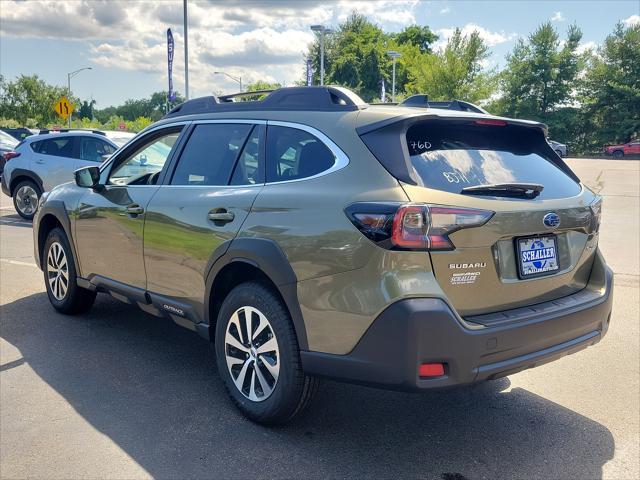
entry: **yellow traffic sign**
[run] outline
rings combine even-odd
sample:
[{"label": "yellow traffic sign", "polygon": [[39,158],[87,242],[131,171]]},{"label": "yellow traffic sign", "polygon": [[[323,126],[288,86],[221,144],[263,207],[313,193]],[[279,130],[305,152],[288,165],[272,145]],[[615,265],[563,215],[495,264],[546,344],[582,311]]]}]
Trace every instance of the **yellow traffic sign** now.
[{"label": "yellow traffic sign", "polygon": [[67,98],[63,96],[54,104],[54,109],[61,118],[65,120],[71,115],[74,110],[74,106]]}]

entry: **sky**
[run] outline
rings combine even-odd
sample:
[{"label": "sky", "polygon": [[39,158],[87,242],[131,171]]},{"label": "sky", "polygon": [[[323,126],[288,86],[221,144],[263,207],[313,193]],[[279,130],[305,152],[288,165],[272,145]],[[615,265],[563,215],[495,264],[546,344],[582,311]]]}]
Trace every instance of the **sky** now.
[{"label": "sky", "polygon": [[[502,66],[506,55],[521,37],[526,37],[542,23],[550,20],[563,37],[569,24],[576,23],[583,31],[581,49],[596,48],[620,21],[627,25],[640,22],[640,0],[520,1],[498,1],[338,0],[334,1],[284,0],[188,0],[189,83],[191,97],[238,91],[238,85],[227,77],[213,72],[222,71],[241,78],[245,84],[259,79],[290,84],[303,78],[305,52],[314,35],[308,26],[320,23],[334,28],[354,10],[365,15],[388,32],[398,31],[411,24],[427,25],[441,37],[436,47],[442,46],[457,26],[466,34],[477,29],[491,48],[492,55],[487,64],[489,68]],[[36,74],[51,84],[66,85],[68,72],[84,67],[92,67],[72,78],[72,92],[81,99],[95,99],[99,108],[122,104],[126,99],[147,97],[153,92],[167,89],[167,60],[166,29],[171,27],[176,41],[174,63],[174,88],[184,93],[184,57],[183,0],[130,1],[112,0],[72,0],[66,1],[0,0],[0,73],[9,81],[22,74]]]}]

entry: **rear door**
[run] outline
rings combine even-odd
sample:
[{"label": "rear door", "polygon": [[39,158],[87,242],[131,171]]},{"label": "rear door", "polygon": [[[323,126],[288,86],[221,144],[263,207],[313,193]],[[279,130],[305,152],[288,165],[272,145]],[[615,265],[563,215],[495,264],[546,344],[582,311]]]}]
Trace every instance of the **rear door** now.
[{"label": "rear door", "polygon": [[[429,251],[436,278],[447,298],[462,315],[480,314],[548,301],[573,293],[585,287],[589,277],[597,243],[596,215],[590,206],[597,197],[582,185],[547,144],[540,129],[493,120],[427,120],[408,127],[405,138],[409,164],[418,185],[402,184],[410,200],[431,205],[461,207],[495,212],[485,225],[460,229],[449,234],[450,250]],[[544,188],[538,196],[491,190],[483,192],[463,190],[480,185],[519,184],[540,184]],[[456,214],[452,213],[451,222],[456,223]]]},{"label": "rear door", "polygon": [[144,251],[149,293],[172,298],[175,304],[202,305],[205,292],[205,279],[208,263],[213,253],[225,249],[229,240],[233,239],[247,216],[264,180],[263,140],[265,126],[257,122],[245,121],[200,122],[192,127],[187,140],[169,175],[148,206],[144,234]]},{"label": "rear door", "polygon": [[106,155],[112,155],[117,149],[102,139],[89,136],[80,136],[78,139],[78,147],[74,164],[74,170],[84,167],[100,165],[103,161],[103,157]]},{"label": "rear door", "polygon": [[32,169],[42,180],[45,191],[51,190],[53,187],[73,180],[73,174],[75,163],[74,152],[77,147],[76,143],[77,137],[69,135],[56,136],[40,141],[32,162]]}]

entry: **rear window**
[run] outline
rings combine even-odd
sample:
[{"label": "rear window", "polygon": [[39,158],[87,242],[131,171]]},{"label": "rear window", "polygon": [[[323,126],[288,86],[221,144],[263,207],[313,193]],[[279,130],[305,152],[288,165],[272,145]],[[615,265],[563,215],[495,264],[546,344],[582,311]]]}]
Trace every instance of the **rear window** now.
[{"label": "rear window", "polygon": [[580,186],[556,165],[547,146],[541,133],[530,129],[516,126],[474,125],[454,125],[431,121],[417,124],[409,128],[406,135],[406,142],[415,174],[422,186],[452,193],[460,193],[463,188],[486,184],[509,183],[535,183],[543,185],[544,189],[538,198],[560,198],[578,195]]}]

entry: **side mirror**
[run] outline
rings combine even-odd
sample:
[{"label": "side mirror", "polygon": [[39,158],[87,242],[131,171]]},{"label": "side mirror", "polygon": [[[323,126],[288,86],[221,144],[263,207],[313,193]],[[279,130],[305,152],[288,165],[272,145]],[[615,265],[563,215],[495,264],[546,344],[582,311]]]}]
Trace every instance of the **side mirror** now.
[{"label": "side mirror", "polygon": [[99,167],[95,166],[89,166],[76,170],[74,173],[76,183],[79,187],[88,188],[97,188],[100,184],[100,171]]}]

